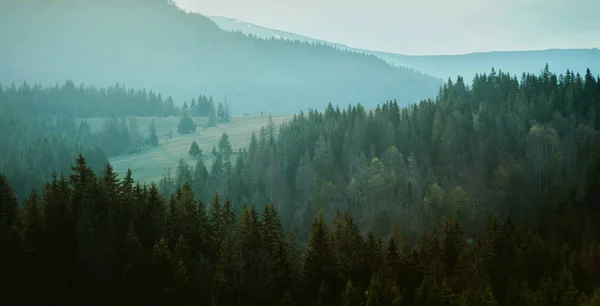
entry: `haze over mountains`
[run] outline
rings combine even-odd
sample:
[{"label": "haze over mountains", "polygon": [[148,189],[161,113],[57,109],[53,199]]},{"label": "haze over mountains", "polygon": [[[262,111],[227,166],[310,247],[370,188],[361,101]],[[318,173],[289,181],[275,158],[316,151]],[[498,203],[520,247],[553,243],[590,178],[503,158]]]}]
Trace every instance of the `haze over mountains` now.
[{"label": "haze over mountains", "polygon": [[560,49],[521,51],[482,52],[459,55],[408,55],[389,53],[355,48],[339,43],[324,41],[292,33],[264,27],[232,18],[217,16],[207,16],[224,30],[251,34],[260,38],[273,38],[304,41],[314,43],[325,43],[345,51],[360,52],[374,55],[396,66],[409,67],[429,75],[445,79],[454,78],[457,74],[463,76],[467,82],[471,81],[476,74],[485,71],[489,71],[491,67],[514,74],[519,74],[523,72],[539,73],[547,62],[552,71],[563,72],[569,69],[583,75],[588,67],[593,71],[600,71],[600,52],[597,48],[589,49]]},{"label": "haze over mountains", "polygon": [[410,69],[393,67],[377,57],[337,50],[328,46],[277,40],[263,40],[221,30],[215,23],[202,15],[185,13],[167,0],[132,1],[102,0],[24,1],[10,0],[0,2],[0,68],[0,83],[5,84],[24,82],[48,84],[63,83],[68,79],[84,84],[104,87],[118,82],[132,88],[145,88],[174,97],[176,105],[202,94],[211,95],[217,100],[227,99],[235,116],[244,113],[257,114],[261,111],[274,114],[292,113],[312,107],[323,108],[330,102],[344,107],[351,103],[363,103],[368,108],[389,99],[397,99],[402,105],[435,96],[442,80],[414,72]]}]

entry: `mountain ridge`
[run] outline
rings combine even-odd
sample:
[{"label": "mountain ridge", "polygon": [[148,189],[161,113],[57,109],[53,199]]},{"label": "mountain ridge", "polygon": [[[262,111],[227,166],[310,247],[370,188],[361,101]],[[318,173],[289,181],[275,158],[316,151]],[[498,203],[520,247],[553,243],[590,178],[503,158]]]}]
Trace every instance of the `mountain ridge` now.
[{"label": "mountain ridge", "polygon": [[404,104],[435,96],[442,80],[406,69],[394,67],[379,58],[355,52],[345,52],[323,45],[252,38],[242,34],[224,31],[212,20],[202,15],[184,12],[169,1],[161,0],[104,1],[94,0],[81,1],[67,0],[48,2],[40,0],[18,1],[12,0],[0,2],[0,38],[4,45],[0,52],[0,83],[23,82],[47,84],[63,83],[67,78],[76,83],[104,87],[118,83],[135,88],[145,88],[174,98],[176,104],[181,105],[200,94],[213,95],[218,102],[227,99],[234,115],[265,112],[275,114],[288,114],[311,108],[324,109],[328,102],[341,106],[359,102],[369,107],[393,98]]},{"label": "mountain ridge", "polygon": [[[359,52],[376,56],[395,66],[410,68],[428,75],[444,79],[453,78],[458,74],[463,76],[466,80],[470,80],[478,73],[489,70],[493,67],[500,70],[519,75],[524,72],[537,73],[548,63],[553,71],[561,73],[569,69],[584,74],[587,67],[594,71],[600,71],[600,52],[599,48],[583,49],[579,48],[575,49],[551,48],[553,49],[476,52],[461,54],[443,55],[411,55],[365,49],[361,48],[354,48],[344,44],[317,39],[294,33],[268,28],[233,18],[218,16],[207,16],[223,29],[227,31],[239,31],[247,35],[250,34],[265,38],[273,37],[274,33],[283,38],[298,40],[306,39],[311,42],[318,42],[332,45],[343,50]],[[519,57],[534,55],[537,58],[521,58]],[[457,62],[458,59],[466,62]]]}]

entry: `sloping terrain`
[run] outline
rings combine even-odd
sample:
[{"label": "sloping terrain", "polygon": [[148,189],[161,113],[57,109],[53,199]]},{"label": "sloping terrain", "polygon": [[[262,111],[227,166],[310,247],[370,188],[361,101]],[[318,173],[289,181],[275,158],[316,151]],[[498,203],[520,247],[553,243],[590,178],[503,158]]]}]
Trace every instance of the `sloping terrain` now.
[{"label": "sloping terrain", "polygon": [[203,15],[186,13],[167,0],[58,0],[54,1],[30,0],[7,0],[0,2],[0,82],[5,84],[27,82],[49,84],[71,79],[75,82],[104,87],[117,82],[135,88],[146,88],[175,98],[175,103],[180,105],[201,94],[212,95],[218,102],[227,99],[235,116],[247,112],[256,115],[260,113],[287,114],[311,107],[323,109],[329,102],[342,106],[359,102],[371,107],[388,99],[396,99],[403,104],[434,96],[442,81],[404,68],[394,67],[374,56],[342,51],[328,46],[277,40],[264,40],[224,31]]},{"label": "sloping terrain", "polygon": [[361,49],[357,49],[341,44],[319,40],[301,35],[263,27],[235,19],[215,16],[209,16],[218,26],[227,31],[240,32],[248,35],[252,35],[262,38],[275,38],[327,44],[343,50],[374,55],[393,65],[408,67],[429,75],[445,79],[455,78],[457,74],[463,76],[469,83],[476,73],[488,72],[493,67],[498,70],[516,73],[528,72],[537,74],[548,63],[552,71],[563,72],[569,69],[584,75],[588,67],[593,71],[600,71],[600,52],[597,48],[591,49],[564,49],[517,51],[487,52],[473,53],[461,55],[407,55],[390,53]]},{"label": "sloping terrain", "polygon": [[[268,125],[268,116],[262,117],[234,117],[230,122],[220,123],[215,127],[204,130],[198,127],[194,133],[181,135],[176,132],[179,121],[179,117],[136,117],[141,134],[147,135],[150,122],[154,120],[159,141],[159,146],[154,148],[146,149],[138,153],[110,158],[109,160],[114,169],[123,176],[130,167],[136,180],[144,183],[157,182],[164,173],[167,167],[175,174],[178,161],[182,158],[191,165],[195,165],[196,161],[187,154],[193,141],[197,142],[204,155],[203,159],[209,168],[212,163],[211,151],[213,146],[217,146],[223,133],[227,133],[234,153],[232,160],[235,160],[235,152],[246,147],[250,141],[252,133],[259,133],[261,128]],[[105,118],[86,119],[93,131],[100,131],[103,127]],[[276,127],[289,120],[294,116],[285,115],[272,117]],[[206,125],[207,117],[195,117],[194,121],[199,126]],[[169,131],[172,131],[172,138],[168,137]]]}]

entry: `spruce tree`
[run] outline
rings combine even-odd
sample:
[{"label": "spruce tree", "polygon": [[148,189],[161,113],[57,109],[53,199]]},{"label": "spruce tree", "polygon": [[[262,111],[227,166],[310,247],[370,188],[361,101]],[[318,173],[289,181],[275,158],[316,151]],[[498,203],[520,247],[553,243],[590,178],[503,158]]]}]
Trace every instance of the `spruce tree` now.
[{"label": "spruce tree", "polygon": [[187,112],[182,112],[178,126],[178,133],[182,134],[186,134],[194,132],[196,129],[196,125],[192,119]]},{"label": "spruce tree", "polygon": [[208,106],[208,127],[212,127],[216,126],[218,118],[217,119],[217,114],[215,108],[212,98],[210,98]]},{"label": "spruce tree", "polygon": [[225,114],[223,104],[220,102],[219,102],[217,110],[217,116],[219,119],[224,121],[225,117]]},{"label": "spruce tree", "polygon": [[221,137],[218,144],[218,152],[223,158],[228,159],[229,159],[232,153],[232,149],[231,144],[229,140],[229,136],[224,132]]},{"label": "spruce tree", "polygon": [[[16,198],[13,190],[8,181],[7,176],[0,174],[0,239],[0,243],[7,243],[8,235],[13,227],[17,224],[19,216],[19,205]],[[7,249],[0,249],[0,254],[4,254]]]},{"label": "spruce tree", "polygon": [[327,283],[331,281],[333,270],[333,259],[328,228],[325,222],[322,211],[314,220],[312,226],[307,248],[304,258],[303,269],[303,275],[305,291],[310,296],[313,303],[317,301],[315,299],[319,294],[320,288],[327,287]]},{"label": "spruce tree", "polygon": [[199,147],[196,141],[193,141],[188,152],[188,153],[190,156],[195,158],[203,156],[202,155],[202,151]]},{"label": "spruce tree", "polygon": [[159,145],[159,141],[156,132],[156,128],[155,124],[154,119],[151,120],[149,131],[149,141],[151,146],[154,147],[158,146]]}]

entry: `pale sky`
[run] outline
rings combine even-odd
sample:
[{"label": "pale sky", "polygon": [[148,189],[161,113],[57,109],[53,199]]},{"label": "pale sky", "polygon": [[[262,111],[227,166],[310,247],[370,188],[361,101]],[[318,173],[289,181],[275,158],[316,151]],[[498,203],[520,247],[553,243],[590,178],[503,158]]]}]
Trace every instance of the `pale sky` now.
[{"label": "pale sky", "polygon": [[295,33],[315,38],[344,44],[357,48],[406,54],[459,54],[472,52],[561,48],[587,48],[600,47],[600,0],[376,0],[174,0],[182,9],[203,14],[234,18],[266,27]]}]

